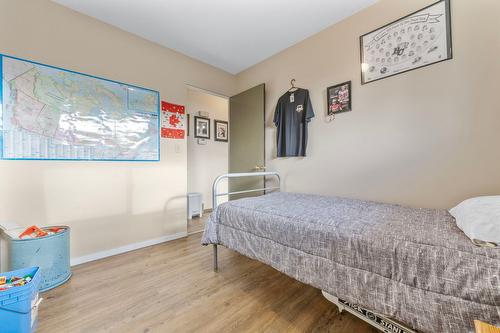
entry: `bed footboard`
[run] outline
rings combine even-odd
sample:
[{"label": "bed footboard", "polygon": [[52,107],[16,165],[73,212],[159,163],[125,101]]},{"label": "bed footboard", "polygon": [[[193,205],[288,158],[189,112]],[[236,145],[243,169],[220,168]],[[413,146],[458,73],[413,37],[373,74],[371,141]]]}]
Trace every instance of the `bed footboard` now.
[{"label": "bed footboard", "polygon": [[[279,173],[275,172],[250,172],[248,173],[230,173],[221,175],[217,177],[214,181],[212,188],[212,203],[214,212],[218,204],[217,199],[222,196],[228,196],[234,194],[238,194],[251,193],[263,191],[281,191],[281,179]],[[245,177],[276,177],[278,184],[277,186],[267,187],[265,184],[263,188],[251,189],[243,190],[239,191],[219,193],[218,188],[219,183],[224,179],[238,178],[242,178]],[[216,273],[218,270],[218,258],[217,245],[213,243],[213,268]]]}]

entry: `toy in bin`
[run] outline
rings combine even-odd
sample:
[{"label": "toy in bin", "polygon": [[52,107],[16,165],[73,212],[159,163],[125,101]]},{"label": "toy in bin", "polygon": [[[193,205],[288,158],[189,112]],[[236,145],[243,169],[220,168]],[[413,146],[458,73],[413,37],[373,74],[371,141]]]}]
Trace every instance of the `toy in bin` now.
[{"label": "toy in bin", "polygon": [[19,235],[19,239],[39,238],[54,234],[60,232],[64,231],[64,229],[59,227],[50,227],[42,229],[36,226],[32,226],[30,227],[29,227]]},{"label": "toy in bin", "polygon": [[9,278],[5,276],[0,276],[0,291],[6,290],[11,288],[16,287],[22,286],[28,283],[33,279],[33,275],[27,275],[23,277],[13,276]]},{"label": "toy in bin", "polygon": [[5,333],[29,333],[34,332],[37,323],[38,307],[42,300],[39,296],[39,290],[41,278],[39,267],[31,267],[9,272],[0,273],[0,302],[0,332]]}]

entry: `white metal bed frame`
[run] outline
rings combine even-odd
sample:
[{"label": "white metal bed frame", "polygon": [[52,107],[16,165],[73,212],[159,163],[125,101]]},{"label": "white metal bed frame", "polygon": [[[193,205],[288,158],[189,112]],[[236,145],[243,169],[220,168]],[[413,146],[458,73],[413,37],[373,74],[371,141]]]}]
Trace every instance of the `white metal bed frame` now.
[{"label": "white metal bed frame", "polygon": [[[279,173],[275,172],[250,172],[248,173],[230,173],[221,175],[216,178],[213,184],[212,189],[212,203],[214,212],[218,204],[217,201],[218,197],[223,196],[227,196],[237,194],[251,193],[258,192],[276,190],[281,191],[281,179]],[[223,193],[218,193],[218,186],[221,180],[226,179],[236,178],[251,177],[265,177],[267,176],[272,176],[276,178],[278,182],[278,186],[270,187],[266,187],[266,182],[264,179],[264,187],[262,188],[239,191],[230,192],[230,191]],[[217,244],[213,244],[213,268],[216,273],[218,270],[218,257]]]},{"label": "white metal bed frame", "polygon": [[[240,194],[267,191],[281,191],[281,179],[279,173],[275,172],[251,172],[249,173],[230,173],[221,175],[216,178],[212,187],[212,200],[213,210],[215,210],[218,205],[217,200],[220,196],[227,196],[235,194]],[[385,333],[417,333],[416,331],[392,320],[355,304],[350,303],[339,298],[324,291],[322,291],[323,296],[329,301],[335,304],[339,309],[340,314],[345,310]],[[263,177],[267,176],[276,178],[278,182],[278,186],[266,187],[266,183],[264,180],[264,187],[262,188],[239,191],[220,193],[218,191],[218,186],[221,180],[226,179],[248,177]],[[218,251],[217,244],[213,244],[213,268],[216,273],[218,270]]]}]

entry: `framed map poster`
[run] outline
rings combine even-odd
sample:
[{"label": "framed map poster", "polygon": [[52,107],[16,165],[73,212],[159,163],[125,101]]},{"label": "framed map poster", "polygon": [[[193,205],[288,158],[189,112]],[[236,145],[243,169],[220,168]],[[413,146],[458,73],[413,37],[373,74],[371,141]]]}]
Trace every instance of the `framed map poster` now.
[{"label": "framed map poster", "polygon": [[371,82],[443,61],[452,59],[452,53],[450,5],[450,0],[442,0],[360,37],[361,67],[361,83],[363,84]]},{"label": "framed map poster", "polygon": [[118,161],[159,161],[160,157],[159,143],[160,115],[159,93],[152,90],[42,64],[0,54],[0,158],[10,160],[24,159],[31,160],[95,160]]}]

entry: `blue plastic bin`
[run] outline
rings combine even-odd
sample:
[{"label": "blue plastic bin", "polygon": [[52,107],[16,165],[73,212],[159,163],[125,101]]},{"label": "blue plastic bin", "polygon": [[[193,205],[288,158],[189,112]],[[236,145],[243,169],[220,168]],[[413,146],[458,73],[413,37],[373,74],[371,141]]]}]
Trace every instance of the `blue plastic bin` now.
[{"label": "blue plastic bin", "polygon": [[4,273],[0,273],[0,276],[6,276],[9,278],[14,276],[21,277],[28,275],[33,275],[33,279],[24,286],[14,287],[0,292],[0,332],[5,333],[29,333],[34,331],[37,323],[37,317],[38,309],[37,304],[41,277],[39,267],[28,268]]},{"label": "blue plastic bin", "polygon": [[40,268],[41,282],[40,291],[43,292],[56,287],[67,281],[71,277],[70,260],[70,228],[66,226],[59,226],[63,231],[54,234],[39,238],[25,239],[10,239],[9,244],[9,269],[13,270],[36,266]]}]

